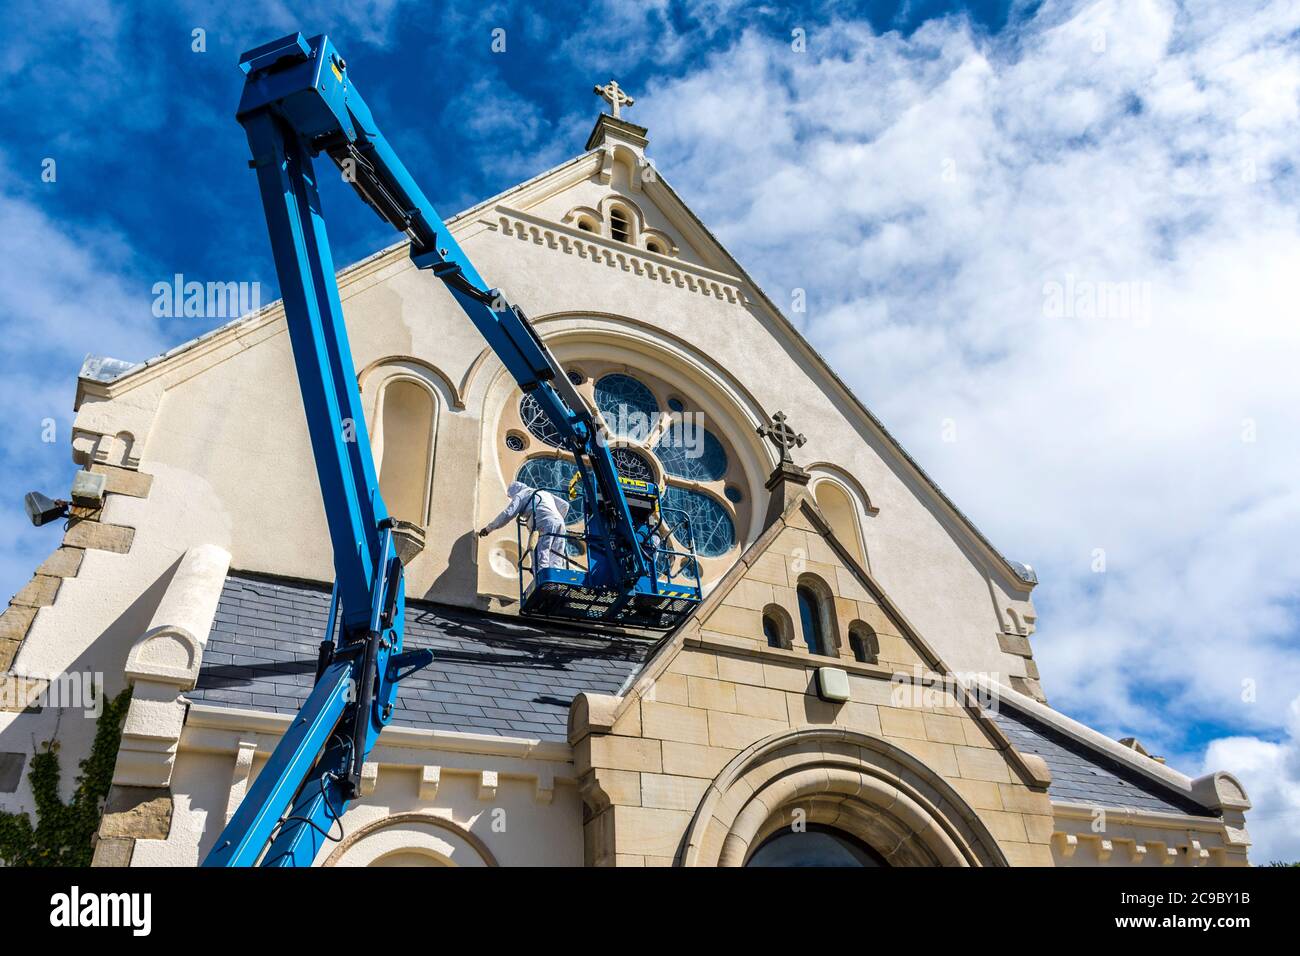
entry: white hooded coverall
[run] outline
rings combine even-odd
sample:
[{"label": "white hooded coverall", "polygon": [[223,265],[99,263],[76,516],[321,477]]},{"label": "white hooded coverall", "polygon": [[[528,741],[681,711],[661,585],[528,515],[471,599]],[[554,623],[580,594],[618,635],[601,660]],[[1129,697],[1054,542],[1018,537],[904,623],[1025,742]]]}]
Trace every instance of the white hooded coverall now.
[{"label": "white hooded coverall", "polygon": [[536,531],[539,536],[534,552],[534,571],[544,568],[561,567],[565,564],[566,542],[564,536],[564,524],[569,508],[569,503],[549,491],[535,489],[519,481],[514,481],[506,488],[510,499],[507,507],[485,527],[489,532],[500,528],[523,512],[530,531]]}]

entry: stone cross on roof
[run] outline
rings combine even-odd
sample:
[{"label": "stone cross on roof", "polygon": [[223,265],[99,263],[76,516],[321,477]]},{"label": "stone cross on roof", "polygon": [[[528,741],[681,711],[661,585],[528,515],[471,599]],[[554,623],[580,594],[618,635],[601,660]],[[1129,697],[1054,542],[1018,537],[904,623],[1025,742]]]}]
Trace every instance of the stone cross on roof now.
[{"label": "stone cross on roof", "polygon": [[596,85],[593,91],[611,104],[613,118],[620,119],[620,107],[625,106],[630,106],[634,105],[635,100],[619,87],[616,81],[612,79],[604,86]]},{"label": "stone cross on roof", "polygon": [[761,436],[765,437],[779,450],[781,463],[794,463],[789,450],[795,447],[802,447],[806,442],[806,437],[802,434],[796,433],[793,428],[788,425],[785,413],[778,411],[771,416],[772,424],[759,426],[756,432]]}]

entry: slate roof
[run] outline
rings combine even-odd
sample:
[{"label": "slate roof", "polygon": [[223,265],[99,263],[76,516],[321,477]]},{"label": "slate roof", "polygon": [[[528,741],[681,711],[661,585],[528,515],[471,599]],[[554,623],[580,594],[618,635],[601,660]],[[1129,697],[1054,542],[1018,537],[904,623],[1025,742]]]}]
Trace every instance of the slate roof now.
[{"label": "slate roof", "polygon": [[[518,618],[418,601],[407,601],[406,649],[429,647],[436,651],[435,663],[403,681],[393,722],[398,725],[549,740],[566,739],[568,706],[579,691],[614,694],[653,651],[654,641],[627,637],[590,635],[561,625],[523,623]],[[310,691],[329,604],[329,591],[322,585],[242,573],[227,576],[196,686],[187,696],[200,703],[296,714]],[[1157,811],[1213,816],[1206,808],[1003,703],[989,713],[1020,752],[1041,755],[1052,772],[1051,798]]]},{"label": "slate roof", "polygon": [[[525,624],[516,618],[424,602],[407,601],[404,649],[433,648],[436,662],[401,683],[395,725],[551,740],[566,740],[568,705],[578,692],[614,693],[653,650],[653,640],[589,635],[561,626]],[[329,607],[329,591],[320,585],[233,572],[225,583],[195,689],[186,695],[195,702],[295,714],[310,692]]]},{"label": "slate roof", "polygon": [[1111,807],[1130,807],[1143,810],[1214,816],[1207,808],[1113,760],[1031,717],[1017,711],[1003,701],[997,710],[990,709],[989,714],[1020,752],[1042,756],[1053,776],[1048,795],[1054,799],[1098,804]]}]

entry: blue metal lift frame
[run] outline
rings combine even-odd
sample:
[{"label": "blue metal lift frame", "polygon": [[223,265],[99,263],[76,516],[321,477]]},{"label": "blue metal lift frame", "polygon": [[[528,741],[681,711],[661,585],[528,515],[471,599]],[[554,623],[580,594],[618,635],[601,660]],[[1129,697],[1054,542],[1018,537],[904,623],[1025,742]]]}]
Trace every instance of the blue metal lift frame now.
[{"label": "blue metal lift frame", "polygon": [[[586,506],[588,561],[581,584],[609,595],[619,622],[669,627],[699,602],[699,588],[659,580],[650,529],[636,521],[594,414],[519,309],[486,284],[379,130],[365,101],[351,83],[345,60],[324,34],[307,40],[299,32],[250,50],[239,61],[246,78],[237,118],[246,131],[267,222],[334,555],[335,591],[314,689],[204,861],[204,866],[309,866],[359,788],[362,764],[392,714],[399,680],[432,660],[430,651],[403,653],[404,580],[392,538],[393,527],[380,493],[321,207],[313,158],[324,152],[344,173],[344,178],[380,216],[411,239],[411,260],[440,279],[523,390],[534,397],[576,460]],[[552,594],[547,608],[557,616],[568,616]]]}]

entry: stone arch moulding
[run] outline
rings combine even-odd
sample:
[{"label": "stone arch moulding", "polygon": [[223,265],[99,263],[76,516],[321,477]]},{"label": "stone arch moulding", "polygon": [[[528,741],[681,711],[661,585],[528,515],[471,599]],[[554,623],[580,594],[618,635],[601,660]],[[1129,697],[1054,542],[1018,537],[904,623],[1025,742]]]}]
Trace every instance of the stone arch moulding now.
[{"label": "stone arch moulding", "polygon": [[844,487],[852,496],[857,498],[867,515],[873,517],[878,514],[880,509],[873,504],[865,488],[854,476],[840,466],[824,461],[819,461],[808,466],[807,470],[813,474],[815,480],[826,478],[833,480]]},{"label": "stone arch moulding", "polygon": [[598,202],[598,207],[604,220],[608,222],[612,210],[616,207],[623,207],[628,213],[634,239],[640,236],[646,225],[646,218],[639,204],[628,197],[614,193],[604,197]]},{"label": "stone arch moulding", "polygon": [[810,490],[815,501],[838,539],[858,565],[864,569],[870,569],[864,523],[864,516],[872,513],[865,497],[856,482],[847,481],[838,472],[830,475],[824,467],[819,471],[814,471]]},{"label": "stone arch moulding", "polygon": [[[439,399],[459,411],[466,407],[463,385],[459,387],[441,370],[434,365],[418,358],[402,355],[390,355],[375,360],[367,364],[358,376],[359,387],[365,396],[368,381],[376,372],[385,378],[402,371],[422,380],[433,390]],[[377,388],[367,404],[372,415],[377,408],[379,390]]]},{"label": "stone arch moulding", "polygon": [[427,858],[432,865],[494,867],[499,865],[494,855],[478,836],[443,817],[424,812],[408,812],[385,817],[361,827],[346,837],[324,862],[323,866],[372,866],[389,857],[409,854]]},{"label": "stone arch moulding", "polygon": [[893,865],[1007,866],[1006,856],[977,814],[941,777],[907,752],[881,739],[842,728],[804,727],[771,735],[741,752],[724,768],[705,793],[685,837],[680,859],[683,866],[743,866],[754,849],[776,830],[791,823],[794,809],[802,809],[805,821],[831,824],[868,844]]},{"label": "stone arch moulding", "polygon": [[613,182],[615,163],[621,163],[627,166],[630,189],[637,191],[642,190],[644,169],[649,165],[648,161],[627,146],[619,144],[605,146],[597,174],[602,184],[609,185]]},{"label": "stone arch moulding", "polygon": [[574,228],[582,228],[581,224],[584,220],[592,227],[590,231],[594,234],[601,234],[601,228],[602,214],[599,209],[589,206],[577,206],[572,209],[562,218],[561,223]]}]

